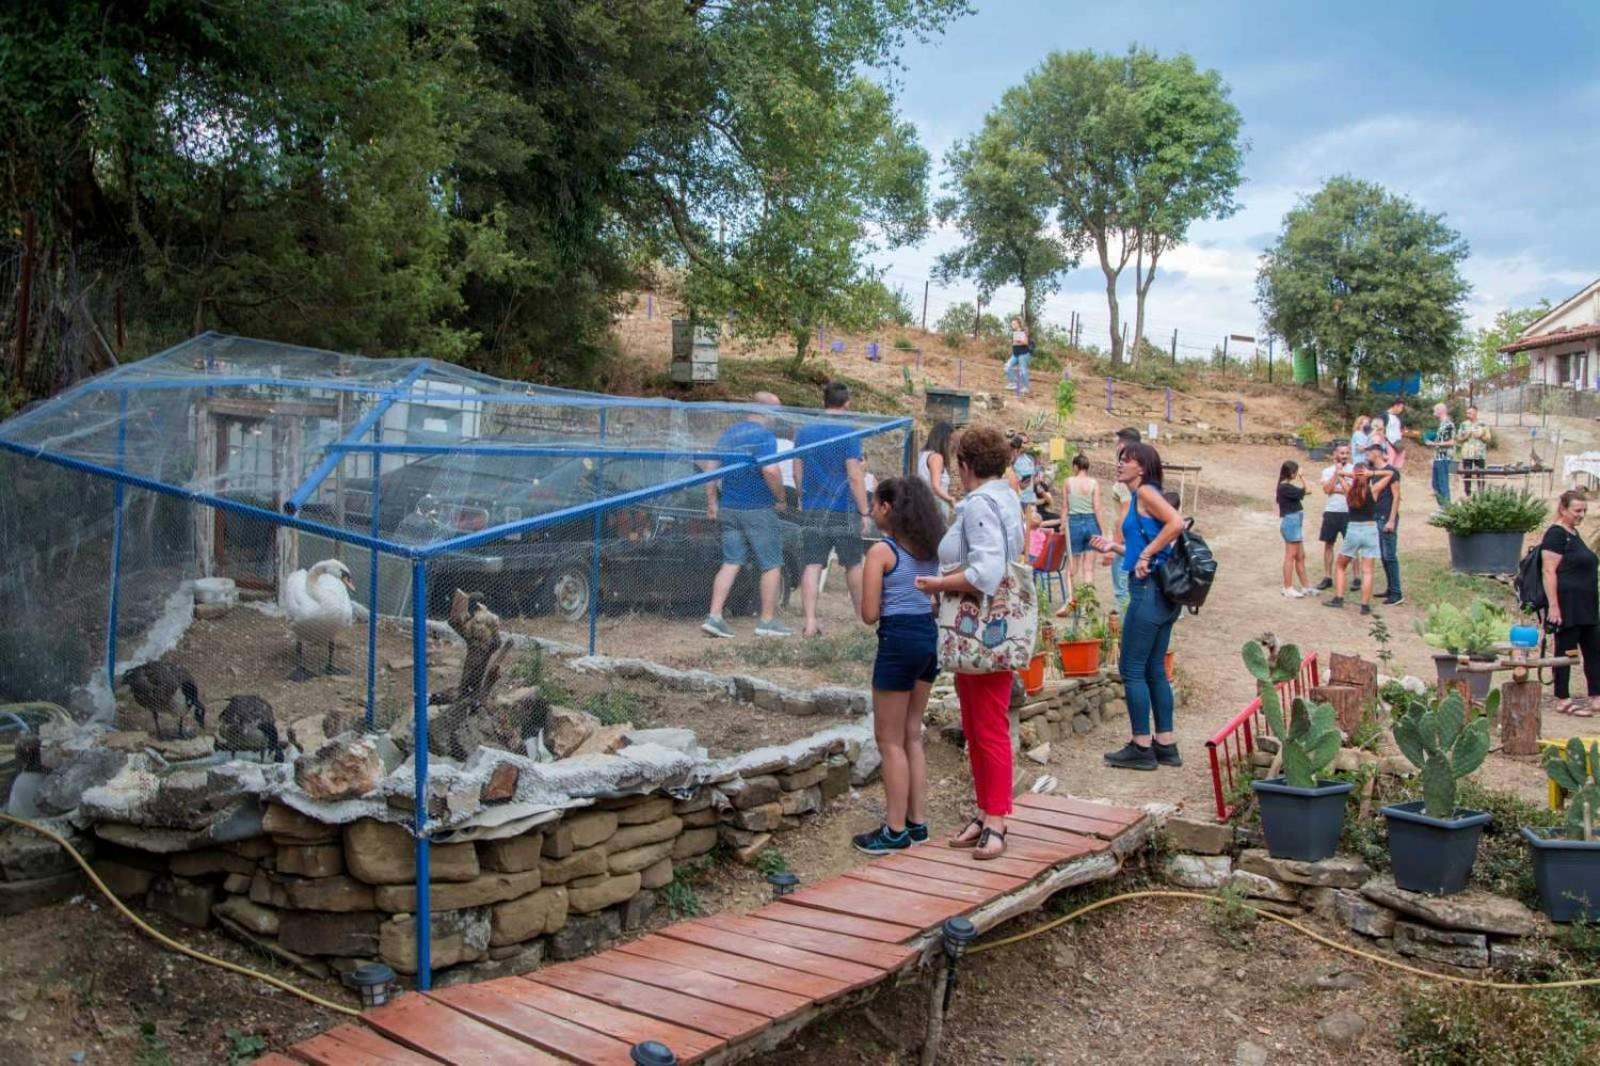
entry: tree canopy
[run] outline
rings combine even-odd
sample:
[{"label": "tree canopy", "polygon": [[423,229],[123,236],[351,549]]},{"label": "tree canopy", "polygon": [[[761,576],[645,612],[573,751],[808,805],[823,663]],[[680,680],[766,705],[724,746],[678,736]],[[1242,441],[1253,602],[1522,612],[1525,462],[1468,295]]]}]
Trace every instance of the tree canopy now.
[{"label": "tree canopy", "polygon": [[1348,177],[1335,177],[1285,215],[1282,234],[1263,256],[1258,275],[1258,303],[1270,329],[1295,349],[1309,348],[1334,380],[1342,401],[1355,378],[1374,383],[1414,372],[1437,373],[1449,371],[1462,321],[1462,305],[1470,288],[1458,269],[1468,253],[1467,243],[1442,218],[1372,183]]},{"label": "tree canopy", "polygon": [[1498,373],[1510,366],[1525,366],[1529,359],[1527,351],[1512,353],[1509,358],[1498,349],[1519,337],[1534,322],[1548,313],[1553,307],[1548,299],[1542,299],[1537,306],[1526,308],[1508,308],[1497,312],[1491,325],[1464,332],[1460,335],[1457,361],[1460,372],[1469,377],[1487,377]]}]

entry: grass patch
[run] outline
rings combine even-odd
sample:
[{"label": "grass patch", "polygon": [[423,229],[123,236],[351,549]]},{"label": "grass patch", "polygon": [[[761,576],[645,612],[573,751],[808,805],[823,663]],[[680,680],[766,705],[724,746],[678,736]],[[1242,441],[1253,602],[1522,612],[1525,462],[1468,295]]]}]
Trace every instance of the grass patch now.
[{"label": "grass patch", "polygon": [[1444,603],[1450,603],[1459,606],[1481,599],[1515,613],[1517,609],[1514,593],[1509,585],[1484,576],[1459,572],[1451,569],[1447,561],[1441,562],[1428,559],[1417,559],[1409,562],[1405,575],[1405,586],[1408,596],[1425,609]]},{"label": "grass patch", "polygon": [[1396,1032],[1396,1045],[1406,1062],[1421,1066],[1575,1066],[1600,1058],[1600,1017],[1573,989],[1528,993],[1424,984],[1418,991],[1408,994]]},{"label": "grass patch", "polygon": [[846,663],[871,664],[876,654],[877,640],[875,631],[864,627],[853,627],[845,631],[801,640],[759,641],[737,647],[737,655],[750,665],[816,668]]},{"label": "grass patch", "polygon": [[613,690],[590,695],[581,703],[581,710],[595,717],[602,725],[608,726],[626,724],[643,727],[647,723],[642,702],[639,697],[630,692]]},{"label": "grass patch", "polygon": [[1254,912],[1249,909],[1248,901],[1242,890],[1230,884],[1222,888],[1206,906],[1207,919],[1216,933],[1228,944],[1236,950],[1244,950],[1248,945],[1248,935],[1256,920]]},{"label": "grass patch", "polygon": [[699,916],[703,911],[695,887],[685,875],[681,868],[674,871],[674,878],[662,891],[662,900],[667,906],[672,919],[680,919]]},{"label": "grass patch", "polygon": [[761,875],[765,877],[778,873],[789,872],[791,868],[785,856],[777,848],[769,847],[759,852],[755,857],[754,866]]}]

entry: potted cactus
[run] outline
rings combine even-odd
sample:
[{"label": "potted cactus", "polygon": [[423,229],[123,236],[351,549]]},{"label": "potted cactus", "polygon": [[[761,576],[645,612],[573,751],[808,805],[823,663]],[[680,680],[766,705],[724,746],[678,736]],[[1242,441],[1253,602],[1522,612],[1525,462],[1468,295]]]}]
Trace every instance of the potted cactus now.
[{"label": "potted cactus", "polygon": [[1489,723],[1500,703],[1498,690],[1488,696],[1483,714],[1471,715],[1457,691],[1435,701],[1416,701],[1393,723],[1393,735],[1403,755],[1421,770],[1423,799],[1382,808],[1388,823],[1390,855],[1396,884],[1406,890],[1442,896],[1463,891],[1473,866],[1482,829],[1492,818],[1487,812],[1456,809],[1457,783],[1480,767],[1490,746]]},{"label": "potted cactus", "polygon": [[1247,669],[1256,680],[1261,707],[1273,736],[1279,741],[1283,770],[1282,776],[1252,782],[1259,806],[1268,853],[1275,858],[1314,862],[1331,856],[1337,848],[1345,816],[1345,798],[1354,784],[1319,778],[1339,752],[1340,736],[1333,706],[1295,698],[1286,723],[1277,686],[1298,676],[1302,658],[1296,645],[1283,645],[1271,661],[1260,642],[1245,643],[1242,654]]},{"label": "potted cactus", "polygon": [[1479,600],[1463,610],[1447,602],[1430,607],[1426,619],[1416,622],[1416,629],[1428,645],[1443,650],[1434,654],[1438,680],[1442,684],[1463,675],[1475,701],[1486,699],[1492,686],[1493,674],[1482,672],[1459,673],[1458,656],[1465,655],[1477,661],[1493,661],[1495,643],[1506,640],[1511,623],[1505,611],[1498,606]]},{"label": "potted cactus", "polygon": [[1600,742],[1593,743],[1586,749],[1581,738],[1572,737],[1564,747],[1552,746],[1544,752],[1544,764],[1548,777],[1569,795],[1568,820],[1564,829],[1541,829],[1524,826],[1522,832],[1531,850],[1536,884],[1545,913],[1554,921],[1600,921]]},{"label": "potted cactus", "polygon": [[1092,585],[1083,584],[1074,587],[1073,598],[1068,605],[1070,612],[1065,636],[1056,643],[1064,677],[1095,676],[1102,667],[1102,657],[1110,642],[1109,629],[1100,618],[1098,600]]}]

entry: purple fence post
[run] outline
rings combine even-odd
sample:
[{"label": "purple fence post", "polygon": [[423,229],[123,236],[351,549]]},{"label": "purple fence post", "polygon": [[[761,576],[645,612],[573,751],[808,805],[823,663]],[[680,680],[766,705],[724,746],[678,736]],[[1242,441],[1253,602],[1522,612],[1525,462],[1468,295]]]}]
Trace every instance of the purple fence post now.
[{"label": "purple fence post", "polygon": [[964,364],[964,360],[958,357],[957,364],[957,380],[956,384],[957,388],[962,388]]},{"label": "purple fence post", "polygon": [[1113,400],[1114,386],[1113,379],[1109,376],[1105,379],[1106,393],[1106,411],[1110,414],[1113,410]]},{"label": "purple fence post", "polygon": [[920,372],[922,368],[922,353],[920,348],[916,348],[914,353],[915,363],[915,368]]},{"label": "purple fence post", "polygon": [[647,320],[653,320],[653,293],[647,293]]},{"label": "purple fence post", "polygon": [[1243,420],[1244,406],[1241,400],[1236,400],[1235,407],[1237,422],[1238,432],[1243,433]]},{"label": "purple fence post", "polygon": [[1170,387],[1165,388],[1165,419],[1169,424],[1172,420],[1172,391]]}]

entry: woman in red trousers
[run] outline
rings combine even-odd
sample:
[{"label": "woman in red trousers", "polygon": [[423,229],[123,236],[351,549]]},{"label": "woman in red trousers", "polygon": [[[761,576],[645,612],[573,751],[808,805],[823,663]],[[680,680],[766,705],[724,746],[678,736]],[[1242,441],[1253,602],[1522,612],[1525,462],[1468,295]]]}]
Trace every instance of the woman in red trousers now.
[{"label": "woman in red trousers", "polygon": [[[1022,556],[1025,540],[1020,500],[1005,478],[1012,452],[1000,431],[988,426],[968,428],[961,436],[956,455],[957,472],[965,493],[955,520],[939,545],[940,576],[917,578],[917,587],[929,593],[972,592],[993,596],[1005,576],[1008,561]],[[1013,673],[1003,671],[985,674],[956,673],[955,684],[979,813],[948,843],[953,847],[974,849],[975,859],[997,859],[1005,849],[1005,822],[1012,809],[1013,766],[1008,717]]]}]

